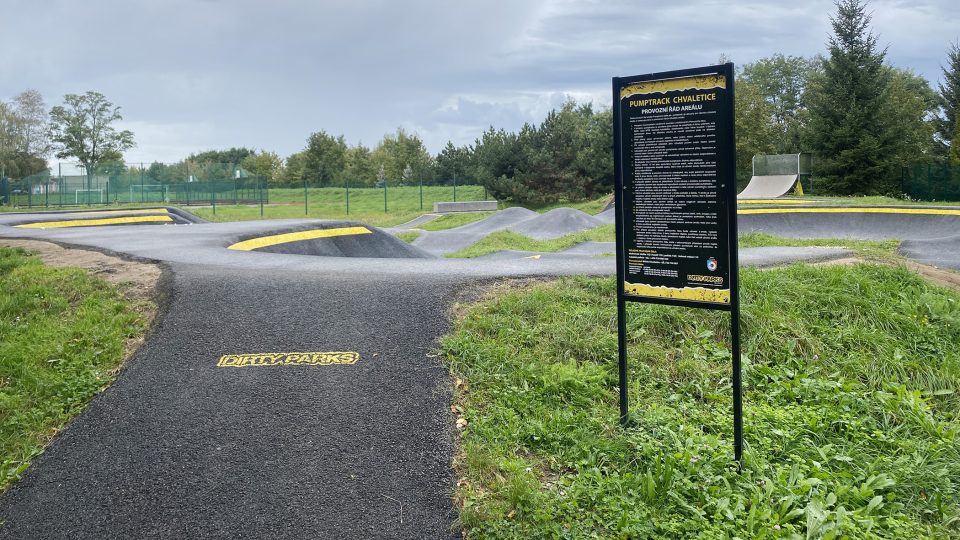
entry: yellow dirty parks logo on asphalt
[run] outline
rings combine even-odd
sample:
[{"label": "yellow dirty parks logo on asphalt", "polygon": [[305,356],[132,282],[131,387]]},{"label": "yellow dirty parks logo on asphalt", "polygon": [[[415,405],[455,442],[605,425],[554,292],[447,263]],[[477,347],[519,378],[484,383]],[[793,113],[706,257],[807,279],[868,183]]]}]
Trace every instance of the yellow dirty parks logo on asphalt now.
[{"label": "yellow dirty parks logo on asphalt", "polygon": [[260,353],[224,355],[220,357],[216,367],[242,367],[265,366],[293,366],[297,365],[306,366],[320,366],[340,364],[355,364],[359,359],[359,353],[355,352],[281,352],[277,353]]}]

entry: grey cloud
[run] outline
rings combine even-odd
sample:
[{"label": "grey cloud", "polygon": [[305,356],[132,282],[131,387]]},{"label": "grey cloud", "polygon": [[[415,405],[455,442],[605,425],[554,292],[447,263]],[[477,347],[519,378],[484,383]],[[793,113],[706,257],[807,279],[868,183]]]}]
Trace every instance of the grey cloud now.
[{"label": "grey cloud", "polygon": [[[30,86],[40,90],[50,104],[59,102],[63,94],[96,89],[121,106],[128,124],[137,133],[139,146],[127,155],[132,160],[175,160],[194,150],[242,145],[273,150],[285,155],[302,148],[308,133],[322,129],[370,145],[399,125],[419,131],[433,152],[450,139],[459,144],[472,142],[489,124],[514,130],[527,121],[535,121],[570,94],[606,103],[611,77],[714,63],[722,52],[742,64],[777,52],[806,56],[825,52],[831,1],[722,2],[685,0],[666,4],[656,2],[567,0],[363,1],[223,1],[13,0],[4,8],[5,31],[0,33],[0,98],[7,98]],[[876,0],[872,5],[875,32],[888,44],[890,62],[913,69],[935,83],[946,49],[960,29],[960,5],[953,0],[910,1]]]}]

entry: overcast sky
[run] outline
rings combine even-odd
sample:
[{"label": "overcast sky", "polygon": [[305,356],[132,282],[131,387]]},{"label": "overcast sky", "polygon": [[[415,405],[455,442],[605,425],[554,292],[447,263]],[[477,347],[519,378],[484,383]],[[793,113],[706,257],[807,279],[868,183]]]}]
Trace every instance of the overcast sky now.
[{"label": "overcast sky", "polygon": [[[135,133],[138,146],[126,154],[127,161],[177,161],[192,152],[238,146],[277,151],[282,157],[301,149],[310,132],[324,130],[370,146],[400,125],[419,134],[434,154],[449,140],[469,144],[489,125],[515,130],[526,121],[538,121],[568,96],[608,105],[611,77],[713,64],[724,53],[739,65],[776,53],[809,56],[825,51],[833,2],[793,0],[764,2],[583,0],[267,0],[3,0],[0,4],[0,98],[5,100],[27,88],[39,89],[50,106],[61,102],[63,94],[97,90],[122,107],[123,125]],[[960,0],[898,1],[872,1],[873,28],[893,65],[910,68],[937,84],[949,44],[960,37]]]}]

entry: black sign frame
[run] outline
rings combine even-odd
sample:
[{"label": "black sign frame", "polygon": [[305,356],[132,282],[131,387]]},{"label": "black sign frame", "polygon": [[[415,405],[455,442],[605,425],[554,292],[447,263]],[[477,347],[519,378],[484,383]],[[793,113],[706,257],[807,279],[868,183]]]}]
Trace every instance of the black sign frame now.
[{"label": "black sign frame", "polygon": [[[629,423],[627,376],[626,301],[640,302],[728,311],[731,315],[732,369],[734,438],[735,461],[742,461],[742,388],[740,342],[740,314],[737,236],[734,95],[735,72],[733,63],[726,64],[624,77],[613,77],[613,119],[616,247],[620,415],[621,423],[626,427]],[[627,218],[636,216],[633,209],[627,207],[625,191],[629,185],[624,178],[624,155],[623,124],[624,120],[622,90],[630,85],[704,76],[723,76],[724,84],[716,124],[717,187],[720,191],[719,206],[724,215],[718,214],[718,221],[727,221],[719,232],[726,245],[727,284],[729,288],[729,303],[629,294],[625,292],[628,259],[626,237]]]}]

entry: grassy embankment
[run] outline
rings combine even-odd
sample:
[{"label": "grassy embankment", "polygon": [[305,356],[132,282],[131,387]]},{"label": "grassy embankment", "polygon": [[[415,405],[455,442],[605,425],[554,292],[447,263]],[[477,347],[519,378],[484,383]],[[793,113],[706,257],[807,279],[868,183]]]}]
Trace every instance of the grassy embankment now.
[{"label": "grassy embankment", "polygon": [[[183,207],[205,219],[218,222],[260,219],[314,218],[321,219],[340,219],[363,222],[374,226],[387,227],[404,223],[432,210],[433,201],[452,201],[452,186],[423,186],[424,199],[421,210],[419,186],[402,187],[387,187],[387,212],[384,211],[384,190],[375,188],[350,188],[349,215],[346,206],[346,190],[342,188],[308,188],[307,193],[307,212],[304,211],[304,193],[302,189],[271,189],[269,193],[270,203],[264,206],[264,216],[260,217],[260,206],[217,205],[216,214],[211,207]],[[483,186],[458,186],[457,191],[457,201],[482,200],[484,196]]]},{"label": "grassy embankment", "polygon": [[729,336],[727,316],[716,312],[632,303],[628,325],[632,427],[624,432],[618,425],[616,314],[612,279],[569,278],[520,290],[507,290],[462,311],[453,333],[442,340],[442,350],[457,381],[455,410],[466,422],[456,463],[462,524],[473,538],[948,538],[960,535],[960,294],[932,286],[903,268],[864,264],[852,266],[815,267],[800,265],[765,271],[742,271],[746,452],[741,475],[732,462]]},{"label": "grassy embankment", "polygon": [[0,248],[0,398],[0,493],[15,481],[52,439],[54,435],[85,407],[90,400],[112,382],[127,352],[127,343],[143,335],[146,329],[145,311],[154,309],[152,305],[128,302],[116,287],[75,268],[52,268],[44,266],[39,259],[19,249]]},{"label": "grassy embankment", "polygon": [[[499,231],[491,234],[469,247],[446,256],[452,258],[470,258],[504,250],[512,250],[546,252],[555,252],[564,250],[586,241],[611,242],[615,240],[614,225],[603,225],[593,229],[551,240],[539,241],[511,231]],[[748,233],[740,237],[739,248],[786,246],[814,246],[845,247],[862,257],[874,259],[893,259],[899,242],[895,240],[885,241],[874,241],[839,239],[793,239],[778,237],[762,233]]]}]

